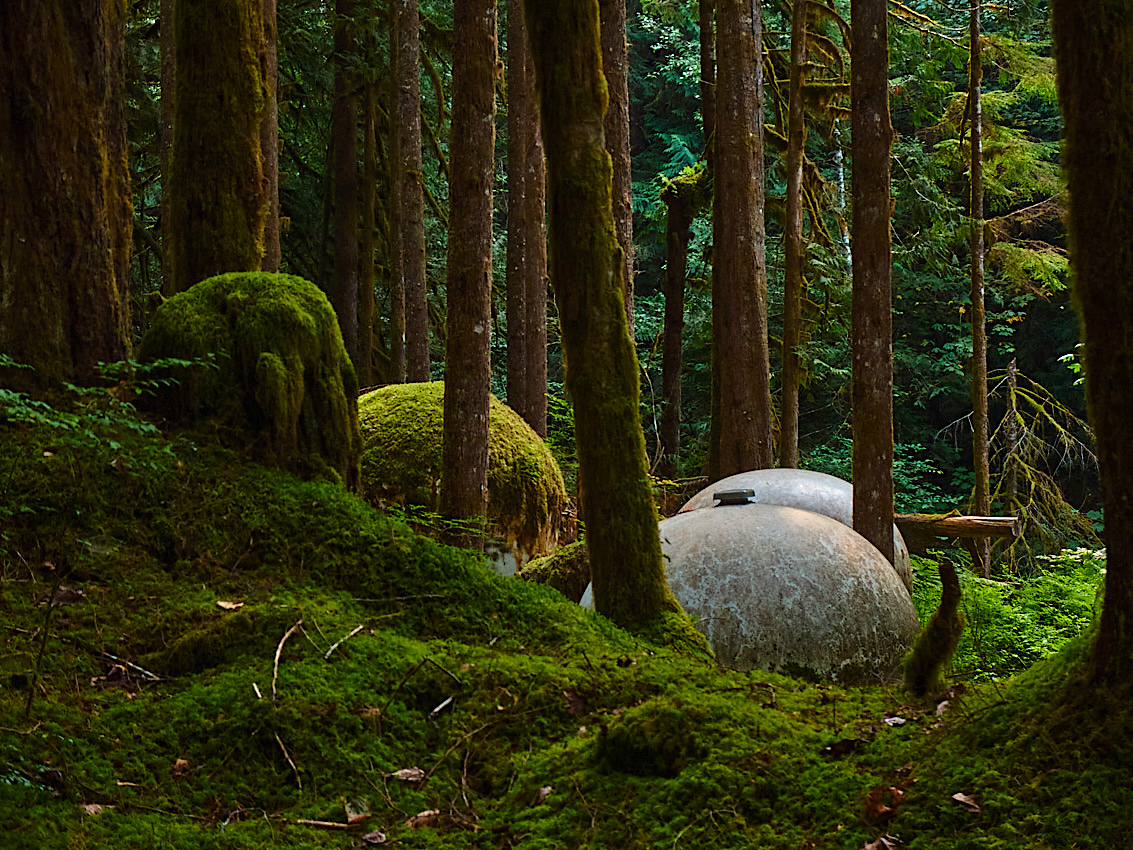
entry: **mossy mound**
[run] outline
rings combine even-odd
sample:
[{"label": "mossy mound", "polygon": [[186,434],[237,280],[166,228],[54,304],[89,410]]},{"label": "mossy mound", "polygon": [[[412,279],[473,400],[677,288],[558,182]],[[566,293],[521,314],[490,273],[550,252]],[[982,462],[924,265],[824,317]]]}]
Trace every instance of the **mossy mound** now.
[{"label": "mossy mound", "polygon": [[[361,479],[363,496],[373,503],[392,502],[437,510],[441,474],[444,382],[389,385],[359,398],[359,418],[362,437]],[[543,440],[513,411],[493,396],[490,401],[487,529],[525,557],[544,554],[556,549],[567,497],[561,471]]]},{"label": "mossy mound", "polygon": [[590,564],[585,542],[580,540],[559,549],[551,555],[531,560],[519,574],[520,578],[535,583],[547,585],[557,590],[573,602],[579,603],[590,581]]},{"label": "mossy mound", "polygon": [[143,362],[167,358],[194,360],[216,359],[217,368],[195,366],[172,376],[178,379],[159,393],[155,401],[159,413],[176,422],[217,421],[223,430],[253,435],[252,444],[262,458],[293,472],[334,477],[356,487],[360,445],[356,402],[357,380],[341,337],[336,315],[324,294],[313,284],[295,276],[264,273],[230,273],[207,279],[166,301],[156,313],[138,355]]}]

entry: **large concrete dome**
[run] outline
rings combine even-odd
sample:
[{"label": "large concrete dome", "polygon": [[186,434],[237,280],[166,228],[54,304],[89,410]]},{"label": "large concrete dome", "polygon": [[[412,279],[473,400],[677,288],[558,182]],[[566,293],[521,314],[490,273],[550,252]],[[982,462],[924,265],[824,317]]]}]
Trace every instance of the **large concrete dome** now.
[{"label": "large concrete dome", "polygon": [[918,619],[909,595],[893,569],[875,547],[847,526],[822,514],[778,505],[752,504],[716,507],[682,513],[661,522],[660,530],[668,583],[673,593],[709,640],[721,665],[739,670],[762,669],[837,681],[875,681],[889,678],[896,671],[918,630]]},{"label": "large concrete dome", "polygon": [[[720,491],[750,489],[755,493],[749,500],[755,503],[780,505],[798,508],[824,515],[852,528],[853,488],[851,483],[827,474],[808,470],[776,468],[750,471],[736,474],[720,480],[703,489],[685,503],[680,513],[711,507],[715,502],[713,494]],[[911,592],[912,580],[910,554],[901,534],[894,524],[894,568],[907,589]]]}]

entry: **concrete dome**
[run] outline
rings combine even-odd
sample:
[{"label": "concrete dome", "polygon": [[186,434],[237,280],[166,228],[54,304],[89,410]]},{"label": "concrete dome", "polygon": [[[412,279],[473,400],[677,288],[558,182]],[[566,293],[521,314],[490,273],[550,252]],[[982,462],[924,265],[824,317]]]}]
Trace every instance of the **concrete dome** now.
[{"label": "concrete dome", "polygon": [[[714,504],[713,493],[728,490],[752,489],[754,493],[750,500],[755,503],[779,505],[798,508],[824,515],[852,528],[853,488],[851,483],[827,474],[807,470],[776,468],[749,471],[729,476],[706,487],[686,502],[679,513],[710,507]],[[898,529],[894,524],[894,568],[907,589],[911,592],[912,575],[909,551]]]},{"label": "concrete dome", "polygon": [[661,522],[660,529],[668,583],[673,593],[709,640],[721,665],[739,670],[762,669],[837,681],[874,681],[892,676],[920,627],[911,599],[893,569],[873,546],[847,526],[821,514],[778,505],[750,504],[684,512]]}]

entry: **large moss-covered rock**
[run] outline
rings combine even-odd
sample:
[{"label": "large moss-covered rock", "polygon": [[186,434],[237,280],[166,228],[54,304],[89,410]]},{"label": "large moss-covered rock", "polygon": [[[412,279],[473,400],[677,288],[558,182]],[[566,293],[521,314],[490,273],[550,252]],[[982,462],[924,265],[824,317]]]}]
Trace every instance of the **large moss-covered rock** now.
[{"label": "large moss-covered rock", "polygon": [[[390,501],[437,510],[441,474],[444,382],[389,385],[359,398],[359,415],[363,446],[361,472],[363,495],[373,502]],[[502,540],[517,562],[555,550],[567,498],[561,471],[543,440],[517,414],[493,396],[490,400],[487,516],[489,534]]]},{"label": "large moss-covered rock", "polygon": [[201,366],[171,372],[176,381],[161,391],[155,400],[160,412],[172,420],[194,423],[212,419],[236,440],[247,442],[268,461],[297,473],[334,476],[355,487],[360,453],[355,372],[344,347],[336,315],[324,294],[314,284],[295,276],[255,272],[224,274],[201,282],[166,301],[156,313],[139,351],[140,360],[215,358],[214,368]]},{"label": "large moss-covered rock", "polygon": [[918,631],[918,618],[908,593],[892,567],[874,546],[847,526],[821,514],[778,505],[750,504],[707,508],[679,514],[661,522],[660,531],[670,589],[709,640],[720,664],[739,670],[762,669],[815,678],[843,681],[879,681],[892,677]]}]

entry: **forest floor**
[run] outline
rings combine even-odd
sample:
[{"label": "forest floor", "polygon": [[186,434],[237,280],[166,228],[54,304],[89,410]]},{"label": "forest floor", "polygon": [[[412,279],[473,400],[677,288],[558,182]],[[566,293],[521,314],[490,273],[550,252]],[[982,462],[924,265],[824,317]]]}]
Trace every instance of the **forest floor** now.
[{"label": "forest floor", "polygon": [[25,424],[0,424],[0,845],[9,850],[32,848],[474,847],[515,848],[1106,848],[1133,847],[1133,721],[1125,695],[1088,692],[1079,682],[1088,633],[1009,680],[962,684],[926,702],[912,701],[891,683],[848,687],[721,669],[709,660],[647,644],[544,587],[497,577],[469,552],[440,546],[327,482],[307,482],[261,466],[198,435],[160,434],[141,419],[23,406]]}]

